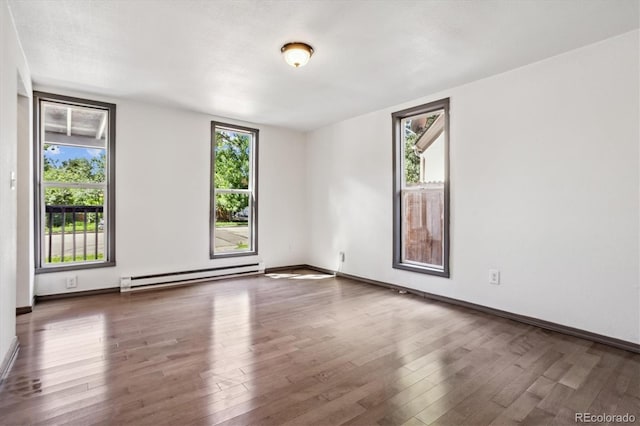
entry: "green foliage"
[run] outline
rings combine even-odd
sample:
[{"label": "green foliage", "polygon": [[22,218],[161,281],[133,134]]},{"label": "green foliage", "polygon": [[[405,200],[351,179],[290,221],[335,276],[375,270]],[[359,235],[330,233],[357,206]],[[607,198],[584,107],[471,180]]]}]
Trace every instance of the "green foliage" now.
[{"label": "green foliage", "polygon": [[[104,151],[101,154],[90,159],[84,158],[74,158],[62,161],[57,160],[46,155],[43,156],[43,177],[45,182],[78,183],[101,183],[105,182],[106,176],[106,156]],[[102,205],[104,202],[104,192],[100,189],[88,189],[57,187],[50,187],[45,189],[45,205]],[[46,152],[50,145],[45,144],[44,149]]]},{"label": "green foliage", "polygon": [[[214,184],[216,189],[247,189],[249,184],[250,162],[250,144],[251,140],[249,135],[226,131],[216,131],[215,157],[214,168]],[[248,194],[216,194],[216,220],[231,221],[234,213],[238,212],[248,206]]]},{"label": "green foliage", "polygon": [[45,205],[103,205],[104,199],[103,191],[98,189],[86,189],[68,188],[57,187],[53,188],[45,188]]},{"label": "green foliage", "polygon": [[420,176],[420,157],[415,151],[414,147],[417,137],[416,133],[411,133],[406,135],[405,139],[404,156],[405,181],[407,185],[418,183]]}]

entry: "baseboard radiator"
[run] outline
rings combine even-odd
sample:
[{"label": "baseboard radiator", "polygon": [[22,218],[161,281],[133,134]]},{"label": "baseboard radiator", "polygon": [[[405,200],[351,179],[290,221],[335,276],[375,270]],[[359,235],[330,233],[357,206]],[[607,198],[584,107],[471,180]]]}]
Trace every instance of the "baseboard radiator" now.
[{"label": "baseboard radiator", "polygon": [[185,271],[121,277],[120,282],[120,292],[127,292],[176,286],[237,276],[255,275],[264,273],[264,264],[260,262],[243,265],[220,267]]}]

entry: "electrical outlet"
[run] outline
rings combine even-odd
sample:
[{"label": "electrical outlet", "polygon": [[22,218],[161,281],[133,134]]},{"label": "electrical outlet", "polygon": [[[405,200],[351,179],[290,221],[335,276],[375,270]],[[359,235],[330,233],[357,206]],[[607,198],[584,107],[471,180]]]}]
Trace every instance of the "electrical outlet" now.
[{"label": "electrical outlet", "polygon": [[78,284],[77,280],[77,276],[72,276],[74,277],[68,277],[66,280],[66,288],[69,289],[73,288],[77,288],[77,284]]},{"label": "electrical outlet", "polygon": [[500,271],[496,269],[490,269],[489,272],[489,283],[495,285],[499,285],[500,283]]},{"label": "electrical outlet", "polygon": [[339,252],[339,256],[340,262],[344,262],[345,260],[345,252],[341,252],[343,251]]}]

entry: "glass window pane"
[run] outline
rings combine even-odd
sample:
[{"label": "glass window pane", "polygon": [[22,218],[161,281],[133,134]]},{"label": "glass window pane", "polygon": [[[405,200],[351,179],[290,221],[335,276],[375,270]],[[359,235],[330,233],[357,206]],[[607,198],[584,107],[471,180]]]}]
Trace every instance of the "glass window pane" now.
[{"label": "glass window pane", "polygon": [[402,192],[402,241],[403,261],[406,261],[443,267],[444,191],[445,169],[445,156],[444,111],[440,110],[405,118],[401,124],[404,134],[403,148],[404,152],[404,188]]},{"label": "glass window pane", "polygon": [[251,144],[252,134],[217,128],[215,132],[215,171],[214,182],[215,188],[226,189],[248,189],[250,184],[250,170]]},{"label": "glass window pane", "polygon": [[91,183],[102,183],[106,182],[106,149],[102,148],[90,148],[74,146],[51,144],[43,144],[43,182],[68,182]]},{"label": "glass window pane", "polygon": [[45,205],[43,223],[44,240],[42,241],[44,264],[53,266],[66,263],[105,260],[105,243],[106,219],[104,205],[104,190],[56,187],[49,187],[44,189]]},{"label": "glass window pane", "polygon": [[410,117],[402,120],[401,125],[404,131],[403,136],[404,186],[412,186],[431,181],[444,181],[444,111],[440,110]]},{"label": "glass window pane", "polygon": [[219,193],[215,195],[215,228],[214,233],[215,243],[214,252],[221,253],[249,251],[252,249],[251,244],[252,239],[250,234],[251,212],[249,198],[249,194],[221,194]]},{"label": "glass window pane", "polygon": [[442,267],[444,242],[443,234],[444,226],[444,184],[441,182],[419,186],[402,191],[402,215],[403,219],[402,228],[402,241],[403,261],[406,261]]}]

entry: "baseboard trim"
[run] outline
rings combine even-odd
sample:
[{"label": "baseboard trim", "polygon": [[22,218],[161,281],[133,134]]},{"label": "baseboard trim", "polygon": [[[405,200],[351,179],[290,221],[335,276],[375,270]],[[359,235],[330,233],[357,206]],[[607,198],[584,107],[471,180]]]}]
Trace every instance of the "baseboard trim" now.
[{"label": "baseboard trim", "polygon": [[265,274],[282,272],[296,270],[305,269],[328,274],[331,275],[335,275],[335,272],[330,270],[306,264],[298,264],[296,265],[292,265],[276,267],[268,268],[265,269]]},{"label": "baseboard trim", "polygon": [[18,336],[14,336],[7,352],[0,366],[0,384],[2,384],[8,375],[11,368],[17,356],[19,348],[19,343],[17,337]]},{"label": "baseboard trim", "polygon": [[342,273],[339,272],[324,268],[310,265],[306,265],[307,268],[314,271],[330,275],[338,276]]},{"label": "baseboard trim", "polygon": [[88,296],[120,292],[120,287],[111,287],[109,288],[83,291],[66,293],[60,293],[48,295],[39,295],[35,296],[35,301],[36,303],[44,301],[64,299],[78,297]]},{"label": "baseboard trim", "polygon": [[263,272],[255,271],[257,272],[249,272],[232,274],[201,278],[190,279],[182,281],[173,281],[165,283],[151,284],[136,286],[126,290],[120,289],[120,293],[131,293],[148,291],[165,290],[186,286],[208,283],[215,281],[226,280],[249,277],[252,276],[263,275]]},{"label": "baseboard trim", "polygon": [[16,307],[16,315],[21,315],[29,313],[31,313],[33,309],[32,308],[31,306],[25,306],[23,307]]},{"label": "baseboard trim", "polygon": [[544,320],[465,301],[409,288],[393,284],[335,271],[310,265],[305,265],[306,268],[320,272],[334,274],[338,277],[346,278],[368,284],[404,291],[425,298],[466,308],[508,319],[556,332],[611,346],[620,349],[636,353],[640,353],[640,344],[635,343],[599,334],[580,329]]},{"label": "baseboard trim", "polygon": [[304,264],[300,264],[296,265],[292,265],[275,267],[265,268],[264,272],[265,274],[274,273],[292,270],[295,269],[309,269],[309,266]]}]

